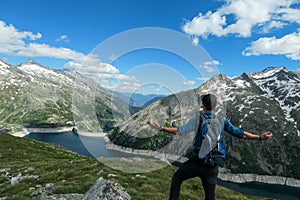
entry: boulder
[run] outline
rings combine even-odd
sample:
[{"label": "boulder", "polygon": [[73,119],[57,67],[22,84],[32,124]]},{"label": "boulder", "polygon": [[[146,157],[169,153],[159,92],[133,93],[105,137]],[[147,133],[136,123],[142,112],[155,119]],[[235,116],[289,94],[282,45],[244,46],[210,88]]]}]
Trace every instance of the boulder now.
[{"label": "boulder", "polygon": [[107,180],[106,180],[101,177],[97,179],[97,180],[91,188],[87,191],[82,200],[93,200],[97,199],[102,200],[130,200],[131,198],[129,194],[127,192],[122,186],[117,183]]}]

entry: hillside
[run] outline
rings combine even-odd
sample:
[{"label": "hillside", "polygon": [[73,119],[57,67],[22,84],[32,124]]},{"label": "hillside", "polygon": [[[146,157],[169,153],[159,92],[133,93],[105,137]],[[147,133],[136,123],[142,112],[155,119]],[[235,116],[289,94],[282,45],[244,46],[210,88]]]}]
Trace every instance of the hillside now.
[{"label": "hillside", "polygon": [[299,133],[300,127],[300,83],[300,77],[299,73],[289,71],[284,68],[268,68],[261,72],[246,74],[234,78],[230,78],[224,75],[217,75],[195,90],[185,91],[162,98],[130,117],[128,106],[123,100],[100,86],[92,79],[87,78],[76,72],[65,70],[54,70],[31,60],[18,66],[12,66],[0,59],[0,132],[15,132],[27,127],[47,127],[70,126],[76,125],[80,130],[95,132],[107,132],[113,130],[109,137],[112,142],[118,145],[139,149],[152,150],[184,156],[189,154],[193,138],[192,134],[181,137],[175,137],[149,128],[146,122],[150,120],[154,120],[165,126],[171,126],[175,121],[178,126],[185,123],[192,117],[199,114],[200,105],[199,96],[209,91],[217,94],[221,104],[219,113],[227,117],[236,125],[254,133],[260,133],[270,129],[274,135],[273,140],[260,142],[239,140],[226,136],[228,155],[225,167],[236,173],[253,173],[291,177],[300,179],[300,162],[297,156],[300,149]]},{"label": "hillside", "polygon": [[300,179],[300,162],[298,158],[298,152],[300,152],[300,122],[300,77],[299,73],[289,71],[284,68],[274,68],[270,67],[261,72],[250,74],[245,73],[232,79],[224,75],[217,75],[195,90],[186,91],[166,97],[158,101],[132,116],[132,117],[112,133],[109,137],[112,142],[118,145],[139,149],[147,149],[179,155],[188,155],[190,151],[193,138],[193,134],[182,136],[173,136],[161,132],[159,133],[147,126],[146,121],[153,120],[164,126],[170,126],[175,122],[179,125],[184,123],[194,116],[199,115],[200,103],[198,96],[210,92],[217,94],[220,104],[218,112],[230,119],[233,124],[251,132],[258,134],[268,130],[272,131],[274,136],[272,140],[260,142],[254,141],[238,140],[227,135],[226,139],[228,155],[225,167],[236,173],[253,173],[269,175],[276,175]]},{"label": "hillside", "polygon": [[[55,186],[54,194],[83,194],[88,190],[98,177],[102,177],[120,184],[126,189],[133,200],[141,200],[145,199],[152,200],[156,200],[167,199],[168,192],[172,174],[177,169],[174,167],[168,167],[152,172],[141,174],[124,173],[107,167],[97,160],[77,154],[58,146],[22,138],[18,138],[5,134],[0,134],[0,197],[8,200],[17,199],[34,199],[33,194],[40,188],[48,184]],[[189,199],[194,200],[204,198],[204,193],[199,180],[195,178],[184,183],[182,187],[182,199]],[[246,196],[232,191],[222,187],[217,186],[216,194],[218,199],[266,199],[264,198]],[[16,177],[20,180],[16,183]]]},{"label": "hillside", "polygon": [[[81,129],[87,131],[98,132],[111,130],[115,126],[116,120],[122,119],[126,117],[126,108],[126,104],[115,96],[113,103],[111,100],[112,93],[100,86],[93,80],[83,76],[79,73],[67,70],[54,70],[33,61],[29,60],[25,63],[18,66],[12,66],[4,61],[0,60],[0,93],[1,97],[0,110],[0,126],[14,132],[20,130],[25,127],[43,127],[76,126]],[[113,114],[119,117],[114,119]]]}]

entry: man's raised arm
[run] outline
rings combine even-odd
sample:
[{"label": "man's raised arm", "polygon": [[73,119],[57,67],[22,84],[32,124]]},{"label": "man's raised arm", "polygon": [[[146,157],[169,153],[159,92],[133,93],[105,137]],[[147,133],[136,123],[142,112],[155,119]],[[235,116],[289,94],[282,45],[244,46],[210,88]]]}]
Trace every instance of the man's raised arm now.
[{"label": "man's raised arm", "polygon": [[157,130],[166,132],[176,135],[178,135],[178,128],[176,127],[177,128],[173,127],[163,127],[156,123],[151,121],[150,121],[146,123],[148,124],[148,125],[153,128]]}]

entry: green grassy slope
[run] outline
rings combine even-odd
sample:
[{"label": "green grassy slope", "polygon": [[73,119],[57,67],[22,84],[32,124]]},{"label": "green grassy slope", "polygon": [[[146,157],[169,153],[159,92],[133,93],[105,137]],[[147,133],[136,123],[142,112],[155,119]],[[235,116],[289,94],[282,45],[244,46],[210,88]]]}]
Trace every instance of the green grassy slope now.
[{"label": "green grassy slope", "polygon": [[[4,134],[0,134],[0,198],[5,197],[9,197],[6,199],[31,199],[30,194],[36,190],[38,185],[44,185],[47,183],[53,183],[56,187],[55,193],[85,193],[98,177],[102,176],[107,179],[120,183],[128,192],[134,200],[160,200],[168,198],[168,193],[172,175],[175,171],[177,167],[166,167],[162,169],[147,173],[140,174],[126,173],[109,168],[97,160],[77,154],[58,146],[22,138],[18,138]],[[199,179],[195,178],[185,182],[182,186],[181,199],[185,200],[204,199],[204,193]],[[263,198],[246,196],[218,186],[216,191],[217,199],[267,199]],[[21,181],[16,185],[12,186],[10,181],[12,177],[16,177],[20,173],[24,176],[36,175],[39,178],[28,178]],[[118,175],[115,177],[107,177],[108,173]],[[96,174],[102,170],[101,176]]]}]

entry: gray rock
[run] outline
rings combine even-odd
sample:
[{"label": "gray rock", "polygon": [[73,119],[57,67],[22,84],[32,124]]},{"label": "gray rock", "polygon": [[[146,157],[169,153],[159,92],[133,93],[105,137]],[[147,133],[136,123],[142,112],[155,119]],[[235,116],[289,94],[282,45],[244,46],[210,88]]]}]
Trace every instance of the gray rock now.
[{"label": "gray rock", "polygon": [[39,189],[31,194],[31,197],[33,197],[37,199],[38,200],[81,200],[83,196],[83,194],[53,194],[53,192],[55,189],[55,185],[51,183],[49,183],[44,186],[46,187],[39,187]]},{"label": "gray rock", "polygon": [[85,195],[81,194],[52,194],[55,189],[55,185],[51,183],[46,184],[44,187],[38,187],[38,190],[37,190],[31,194],[31,197],[36,199],[39,200],[97,200],[130,200],[131,198],[125,189],[117,183],[111,182],[113,181],[106,180],[101,177],[94,183],[94,184],[86,193]]},{"label": "gray rock", "polygon": [[12,177],[10,181],[12,186],[13,186],[19,183],[20,179],[22,175],[20,172],[16,177]]},{"label": "gray rock", "polygon": [[57,194],[53,195],[47,196],[40,198],[37,199],[39,200],[81,200],[83,196],[82,194]]},{"label": "gray rock", "polygon": [[5,133],[9,132],[9,130],[5,128],[0,127],[0,133]]},{"label": "gray rock", "polygon": [[95,183],[87,192],[84,196],[82,200],[93,200],[97,199],[102,200],[130,200],[131,198],[125,189],[117,183],[111,182],[113,181],[106,180],[101,177],[95,182]]}]

